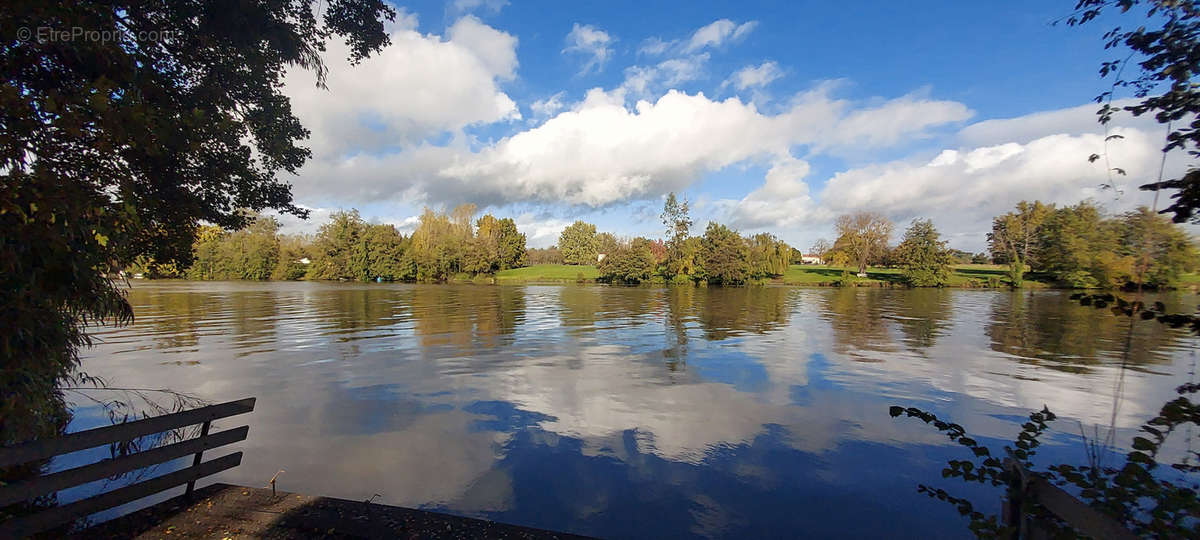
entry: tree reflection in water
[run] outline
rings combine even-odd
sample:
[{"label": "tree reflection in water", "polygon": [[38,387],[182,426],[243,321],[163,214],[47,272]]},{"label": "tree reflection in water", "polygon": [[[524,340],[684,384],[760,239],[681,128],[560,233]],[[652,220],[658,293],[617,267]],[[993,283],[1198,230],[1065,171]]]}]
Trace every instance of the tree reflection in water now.
[{"label": "tree reflection in water", "polygon": [[[1129,322],[1125,317],[1095,316],[1095,309],[1064,301],[1058,295],[1018,292],[998,293],[993,297],[986,332],[993,350],[1018,357],[1020,361],[1066,372],[1086,373],[1096,366],[1120,364],[1125,340],[1130,339],[1130,368],[1141,369],[1171,361],[1171,355],[1164,352],[1182,337],[1180,332],[1163,325],[1134,325],[1133,335],[1128,334]],[[1170,302],[1172,308],[1181,307],[1180,295],[1164,295],[1163,299]]]},{"label": "tree reflection in water", "polygon": [[[983,439],[1010,437],[1019,415],[1053,397],[1063,417],[1091,419],[1112,390],[1111,371],[1102,365],[1120,351],[1119,344],[1092,339],[1113,317],[1091,310],[1074,311],[1065,295],[1050,291],[1018,296],[994,291],[844,289],[450,285],[287,283],[137,283],[130,300],[145,314],[133,327],[110,330],[84,366],[125,386],[170,387],[216,400],[259,396],[244,462],[220,480],[256,486],[280,469],[288,469],[286,489],[362,500],[378,492],[389,502],[603,536],[768,536],[779,530],[804,530],[812,534],[936,536],[960,532],[955,512],[914,497],[913,483],[938,473],[956,449],[934,435],[896,426],[886,408],[898,399],[938,404]],[[1158,406],[1186,372],[1193,340],[1154,327],[1135,345],[1135,361],[1156,370],[1130,375],[1120,423],[1129,425]],[[1060,371],[1080,356],[1094,357],[1082,375]],[[1067,435],[1046,451],[1074,451],[1079,445]],[[868,523],[842,508],[866,508],[879,519]],[[174,360],[201,359],[200,367],[174,364]],[[1056,334],[1085,332],[1082,338]]]}]

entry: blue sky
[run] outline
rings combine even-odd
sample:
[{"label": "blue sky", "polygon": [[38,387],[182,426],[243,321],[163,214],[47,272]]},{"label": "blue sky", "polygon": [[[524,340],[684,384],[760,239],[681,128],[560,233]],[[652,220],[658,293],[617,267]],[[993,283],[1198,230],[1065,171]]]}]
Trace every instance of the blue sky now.
[{"label": "blue sky", "polygon": [[289,73],[286,90],[300,119],[313,131],[314,158],[292,181],[298,202],[315,210],[308,224],[285,219],[287,231],[312,231],[332,209],[357,208],[365,217],[410,230],[422,208],[472,203],[498,215],[514,216],[535,247],[553,243],[564,224],[582,218],[619,235],[660,236],[659,209],[667,191],[683,192],[693,203],[698,225],[714,219],[748,232],[769,231],[804,249],[821,237],[831,239],[835,215],[858,210],[882,211],[902,228],[914,217],[930,217],[956,248],[982,250],[991,217],[1025,198],[1068,204],[1090,196],[1115,213],[1149,201],[1132,187],[1156,175],[1161,133],[1146,119],[1120,119],[1114,129],[1127,137],[1106,150],[1128,172],[1122,195],[1096,187],[1108,180],[1104,167],[1086,162],[1088,154],[1106,151],[1090,99],[1106,88],[1096,71],[1105,54],[1100,37],[1109,21],[1077,29],[1049,23],[1071,11],[1073,1],[986,3],[677,2],[511,3],[482,0],[400,3],[389,49],[356,67],[345,66],[338,43],[325,55],[331,71],[328,91],[313,89],[311,73]]}]

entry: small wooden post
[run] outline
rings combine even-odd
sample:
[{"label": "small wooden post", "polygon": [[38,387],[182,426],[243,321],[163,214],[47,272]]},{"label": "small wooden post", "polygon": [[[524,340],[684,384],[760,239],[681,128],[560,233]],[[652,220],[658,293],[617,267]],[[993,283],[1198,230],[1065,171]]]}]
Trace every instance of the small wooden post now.
[{"label": "small wooden post", "polygon": [[[200,437],[204,437],[208,435],[212,421],[205,421],[202,425]],[[195,479],[187,483],[185,495],[190,498],[194,489]],[[195,453],[192,465],[193,467],[197,466],[201,463],[203,451]]]},{"label": "small wooden post", "polygon": [[1004,459],[1003,464],[1011,475],[1012,479],[1008,486],[1007,499],[1003,505],[1003,513],[1006,524],[1014,528],[1010,538],[1017,540],[1025,538],[1025,517],[1023,513],[1023,508],[1027,487],[1024,468],[1009,451],[1010,457]]},{"label": "small wooden post", "polygon": [[1020,540],[1027,537],[1026,524],[1026,517],[1023,510],[1025,503],[1025,488],[1023,479],[1019,479],[1015,490],[1012,502],[1011,514],[1012,524],[1016,527],[1013,538]]}]

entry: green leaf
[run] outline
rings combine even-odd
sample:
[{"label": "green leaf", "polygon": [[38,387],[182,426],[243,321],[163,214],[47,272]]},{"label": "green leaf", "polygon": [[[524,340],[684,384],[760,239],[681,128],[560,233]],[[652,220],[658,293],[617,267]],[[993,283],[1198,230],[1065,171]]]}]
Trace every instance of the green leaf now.
[{"label": "green leaf", "polygon": [[1154,460],[1147,455],[1141,452],[1134,451],[1129,453],[1127,457],[1130,462],[1146,464],[1147,465],[1153,465],[1155,464]]}]

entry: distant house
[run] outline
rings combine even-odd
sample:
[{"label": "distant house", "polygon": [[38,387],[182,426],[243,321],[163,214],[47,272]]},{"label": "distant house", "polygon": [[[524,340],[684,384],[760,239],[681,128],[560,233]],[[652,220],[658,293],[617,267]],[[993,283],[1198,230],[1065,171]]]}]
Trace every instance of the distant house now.
[{"label": "distant house", "polygon": [[598,255],[597,253],[597,263],[602,262],[606,256],[607,255],[603,253],[599,253]]},{"label": "distant house", "polygon": [[802,254],[801,260],[803,264],[821,265],[825,263],[822,257],[818,255],[814,254]]},{"label": "distant house", "polygon": [[301,264],[307,265],[311,262],[309,258],[305,257],[302,258],[297,261]]}]

